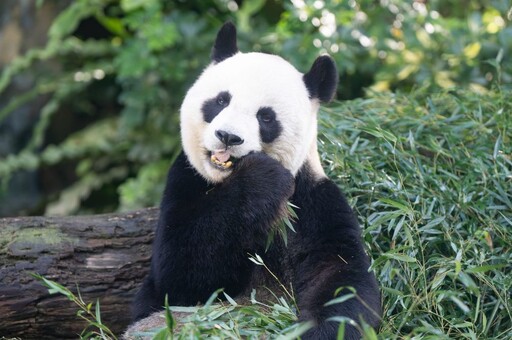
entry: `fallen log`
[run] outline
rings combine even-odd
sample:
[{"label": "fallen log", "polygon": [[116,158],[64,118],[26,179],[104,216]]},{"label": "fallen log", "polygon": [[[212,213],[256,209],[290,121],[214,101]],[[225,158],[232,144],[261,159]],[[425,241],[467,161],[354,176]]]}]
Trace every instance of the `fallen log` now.
[{"label": "fallen log", "polygon": [[116,334],[121,334],[130,322],[130,303],[149,268],[153,230],[158,214],[158,209],[152,208],[129,213],[66,217],[24,217],[0,219],[0,337],[30,339],[76,339],[86,324],[76,315],[78,307],[61,295],[50,295],[47,290],[29,274],[36,273],[65,286],[76,293],[78,288],[85,302],[100,301],[102,321]]}]

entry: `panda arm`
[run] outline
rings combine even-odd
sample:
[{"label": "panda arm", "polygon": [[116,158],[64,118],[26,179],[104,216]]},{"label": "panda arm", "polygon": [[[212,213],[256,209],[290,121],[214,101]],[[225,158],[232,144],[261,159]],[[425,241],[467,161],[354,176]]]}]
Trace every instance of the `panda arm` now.
[{"label": "panda arm", "polygon": [[204,301],[218,288],[224,288],[229,295],[236,295],[248,284],[252,265],[248,258],[248,253],[256,251],[264,244],[269,229],[284,209],[286,201],[293,191],[293,178],[290,172],[268,156],[260,153],[254,153],[243,158],[233,172],[224,182],[214,186],[208,185],[190,166],[184,155],[180,156],[170,171],[161,209],[161,215],[153,249],[152,274],[155,288],[162,303],[164,294],[169,294],[169,304],[192,305]]},{"label": "panda arm", "polygon": [[[380,311],[380,293],[374,275],[368,271],[370,263],[364,249],[357,219],[339,189],[332,181],[326,179],[315,185],[301,186],[294,196],[299,207],[298,214],[300,245],[295,243],[293,256],[296,260],[293,284],[295,288],[301,321],[312,320],[318,325],[303,338],[320,339],[335,338],[339,324],[326,319],[336,316],[349,317],[358,323],[361,316],[372,326],[378,326]],[[323,305],[333,299],[335,291],[342,287],[350,287],[356,290],[357,298],[352,298],[342,303],[327,306]],[[345,339],[359,339],[360,335],[354,327],[346,325]],[[350,289],[343,289],[337,296],[351,293]]]}]

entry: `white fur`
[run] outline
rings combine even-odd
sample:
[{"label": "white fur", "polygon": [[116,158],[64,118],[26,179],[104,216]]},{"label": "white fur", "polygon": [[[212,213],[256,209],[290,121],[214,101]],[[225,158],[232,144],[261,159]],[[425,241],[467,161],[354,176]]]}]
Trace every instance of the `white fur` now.
[{"label": "white fur", "polygon": [[[242,157],[252,151],[262,151],[276,159],[295,175],[308,157],[318,175],[324,176],[316,150],[318,100],[309,100],[308,92],[302,78],[303,74],[298,71],[288,62],[277,56],[259,53],[239,53],[217,64],[212,64],[206,68],[188,92],[181,107],[181,129],[183,148],[193,166],[204,178],[213,183],[220,182],[230,174],[231,170],[221,170],[211,165],[207,152],[225,148],[215,135],[215,130],[223,130],[241,137],[245,143],[228,148],[234,157]],[[276,118],[282,126],[282,131],[278,138],[271,143],[266,144],[261,141],[256,113],[260,107],[271,107],[277,114]],[[216,97],[221,91],[228,91],[232,97],[229,105],[215,117],[211,123],[204,122],[202,106],[205,101]]]}]

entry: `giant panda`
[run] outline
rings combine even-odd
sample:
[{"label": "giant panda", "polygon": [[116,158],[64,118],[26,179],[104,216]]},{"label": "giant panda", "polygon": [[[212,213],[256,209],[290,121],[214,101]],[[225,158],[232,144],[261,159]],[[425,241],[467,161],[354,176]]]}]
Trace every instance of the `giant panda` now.
[{"label": "giant panda", "polygon": [[[274,280],[266,270],[250,261],[248,254],[258,254],[281,281],[293,288],[301,321],[313,321],[315,326],[303,335],[302,339],[332,339],[336,337],[339,324],[328,319],[334,316],[343,316],[358,322],[362,319],[371,326],[378,327],[380,311],[380,294],[375,277],[369,270],[370,261],[365,252],[357,219],[347,201],[337,186],[327,178],[322,168],[317,150],[317,114],[320,103],[330,101],[335,94],[338,74],[333,60],[326,55],[317,58],[308,72],[302,74],[281,57],[262,53],[242,53],[238,51],[235,26],[228,21],[219,31],[212,50],[211,61],[186,94],[180,110],[182,151],[169,170],[154,241],[150,271],[133,303],[133,320],[140,320],[161,309],[168,294],[169,305],[193,306],[203,303],[220,287],[230,296],[243,297],[254,288],[271,287]],[[287,201],[295,206],[294,232],[288,232],[287,243],[276,237],[267,250],[266,243],[276,223],[287,214]],[[325,306],[341,287],[353,287],[359,296],[337,304]],[[357,328],[347,325],[345,339],[360,338]],[[337,296],[353,292],[343,288]]]}]

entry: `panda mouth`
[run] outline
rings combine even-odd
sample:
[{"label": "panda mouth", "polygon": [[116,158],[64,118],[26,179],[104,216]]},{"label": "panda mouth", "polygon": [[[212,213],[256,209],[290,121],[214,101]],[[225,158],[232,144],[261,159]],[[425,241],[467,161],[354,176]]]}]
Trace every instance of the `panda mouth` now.
[{"label": "panda mouth", "polygon": [[215,150],[217,151],[213,151],[209,152],[210,162],[210,164],[219,169],[223,170],[227,170],[233,167],[236,162],[239,159],[233,156],[232,156],[228,150]]}]

